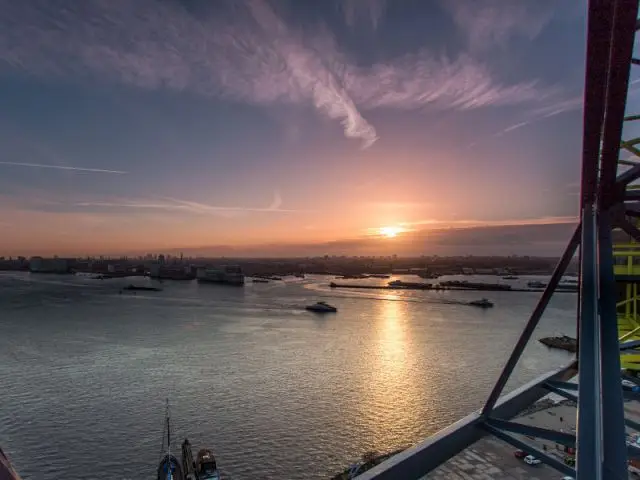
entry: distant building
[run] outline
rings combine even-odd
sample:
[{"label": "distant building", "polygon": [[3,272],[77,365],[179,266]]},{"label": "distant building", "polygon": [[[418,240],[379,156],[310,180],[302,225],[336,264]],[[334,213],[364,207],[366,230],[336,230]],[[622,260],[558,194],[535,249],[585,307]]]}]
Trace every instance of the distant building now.
[{"label": "distant building", "polygon": [[29,264],[29,271],[36,273],[68,273],[70,270],[70,264],[68,259],[58,258],[45,258],[37,256],[35,257],[31,257]]},{"label": "distant building", "polygon": [[492,268],[476,268],[475,271],[476,274],[492,275],[496,273],[496,271]]}]

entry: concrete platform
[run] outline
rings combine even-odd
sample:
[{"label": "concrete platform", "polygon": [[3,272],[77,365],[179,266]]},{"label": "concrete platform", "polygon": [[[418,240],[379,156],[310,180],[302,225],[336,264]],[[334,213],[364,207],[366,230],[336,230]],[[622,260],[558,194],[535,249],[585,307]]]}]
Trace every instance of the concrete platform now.
[{"label": "concrete platform", "polygon": [[[515,458],[514,453],[517,449],[493,437],[485,437],[420,480],[525,480],[559,480],[563,478],[563,474],[545,465],[532,466],[525,464],[522,460]],[[575,434],[575,430],[577,410],[574,405],[560,404],[531,413],[526,413],[513,419],[516,422]],[[565,458],[564,448],[554,442],[522,436],[513,435],[539,449],[543,450],[561,460]],[[640,421],[640,401],[625,402],[625,413],[626,417],[636,421]],[[638,480],[640,476],[630,472],[628,478]],[[633,430],[627,430],[630,435]]]}]

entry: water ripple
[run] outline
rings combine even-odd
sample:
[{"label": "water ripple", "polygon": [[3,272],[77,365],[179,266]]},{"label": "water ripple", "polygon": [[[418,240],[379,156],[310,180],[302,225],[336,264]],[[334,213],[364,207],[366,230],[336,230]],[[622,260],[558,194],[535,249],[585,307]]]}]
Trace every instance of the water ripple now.
[{"label": "water ripple", "polygon": [[[496,308],[489,313],[464,306],[430,303],[432,292],[403,292],[399,295],[335,292],[325,287],[327,280],[315,278],[271,288],[223,289],[191,283],[166,282],[163,293],[134,296],[117,294],[122,282],[70,278],[41,280],[36,276],[0,275],[0,304],[2,308],[0,347],[0,443],[26,479],[89,479],[94,471],[117,478],[152,478],[160,451],[165,397],[171,398],[176,439],[188,436],[194,445],[212,447],[226,479],[326,479],[368,450],[385,450],[412,444],[480,406],[534,304],[535,295],[496,292]],[[536,342],[529,346],[511,387],[567,361],[566,354],[548,351]],[[559,296],[542,322],[539,335],[573,332],[575,297]],[[322,296],[339,308],[339,314],[323,317],[303,311],[302,306]]]}]

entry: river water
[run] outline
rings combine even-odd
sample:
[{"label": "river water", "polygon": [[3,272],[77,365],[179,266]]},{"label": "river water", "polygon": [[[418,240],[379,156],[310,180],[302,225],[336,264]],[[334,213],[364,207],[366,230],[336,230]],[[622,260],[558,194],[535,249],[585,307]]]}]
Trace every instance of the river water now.
[{"label": "river water", "polygon": [[[329,290],[329,278],[317,276],[238,288],[185,282],[164,282],[162,292],[118,293],[130,280],[95,280],[77,277],[3,273],[0,278],[0,444],[25,479],[153,479],[161,448],[165,398],[170,398],[175,437],[180,443],[186,435],[196,448],[211,447],[226,479],[323,479],[341,470],[369,450],[385,451],[413,444],[481,406],[538,298],[540,293]],[[570,354],[550,350],[534,341],[528,346],[508,389],[570,361]],[[576,294],[557,294],[534,337],[574,332]],[[338,306],[338,313],[322,316],[305,311],[302,306],[322,299]],[[484,294],[497,304],[493,309],[483,310],[454,302],[476,299]]]}]

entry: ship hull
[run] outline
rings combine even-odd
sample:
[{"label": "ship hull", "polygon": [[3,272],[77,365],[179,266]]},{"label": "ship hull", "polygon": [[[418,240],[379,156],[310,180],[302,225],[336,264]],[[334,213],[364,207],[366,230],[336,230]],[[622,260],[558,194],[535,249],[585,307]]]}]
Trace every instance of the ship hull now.
[{"label": "ship hull", "polygon": [[219,284],[229,285],[234,286],[244,286],[244,279],[240,280],[213,279],[207,278],[199,278],[197,279],[198,283]]}]

